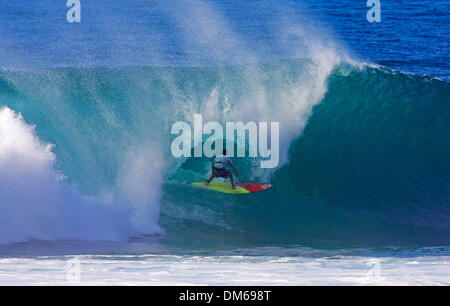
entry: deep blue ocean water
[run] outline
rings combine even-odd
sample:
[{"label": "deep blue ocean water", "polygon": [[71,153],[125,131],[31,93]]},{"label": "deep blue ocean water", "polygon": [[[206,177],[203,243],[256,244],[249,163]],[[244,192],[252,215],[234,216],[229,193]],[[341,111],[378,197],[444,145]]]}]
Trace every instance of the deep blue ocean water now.
[{"label": "deep blue ocean water", "polygon": [[[251,61],[253,55],[259,60],[291,57],[296,52],[293,47],[305,43],[293,30],[281,40],[282,32],[298,25],[306,32],[317,33],[323,41],[335,42],[349,50],[356,58],[412,73],[425,74],[448,80],[449,76],[449,43],[450,21],[448,1],[381,1],[381,23],[369,23],[365,17],[369,8],[364,0],[336,1],[307,0],[303,1],[234,1],[198,1],[197,5],[188,1],[156,1],[132,0],[125,3],[109,0],[93,3],[82,0],[82,22],[70,24],[66,19],[67,8],[64,1],[44,0],[37,2],[26,1],[2,2],[0,11],[2,47],[0,51],[0,65],[6,67],[95,66],[164,65],[212,65]],[[214,32],[214,36],[206,37],[207,33],[196,32],[196,27],[203,27]],[[233,48],[236,41],[242,42],[242,48]]]}]

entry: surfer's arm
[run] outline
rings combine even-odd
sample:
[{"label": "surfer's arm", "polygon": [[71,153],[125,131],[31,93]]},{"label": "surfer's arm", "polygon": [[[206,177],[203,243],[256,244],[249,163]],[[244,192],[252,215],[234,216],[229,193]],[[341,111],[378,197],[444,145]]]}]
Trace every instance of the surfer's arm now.
[{"label": "surfer's arm", "polygon": [[230,162],[230,165],[233,169],[240,183],[240,180],[241,182],[240,177],[236,168],[232,162]]}]

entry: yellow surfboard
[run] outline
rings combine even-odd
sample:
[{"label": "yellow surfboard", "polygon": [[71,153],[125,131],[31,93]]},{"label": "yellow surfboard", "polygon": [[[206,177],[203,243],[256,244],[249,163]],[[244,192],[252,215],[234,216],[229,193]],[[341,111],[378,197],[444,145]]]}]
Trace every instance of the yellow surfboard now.
[{"label": "yellow surfboard", "polygon": [[250,193],[250,191],[239,186],[238,187],[237,185],[235,190],[233,190],[230,183],[228,182],[224,182],[214,181],[216,182],[212,182],[207,186],[204,185],[204,182],[196,182],[192,183],[193,185],[207,189],[219,192],[231,194],[245,194]]}]

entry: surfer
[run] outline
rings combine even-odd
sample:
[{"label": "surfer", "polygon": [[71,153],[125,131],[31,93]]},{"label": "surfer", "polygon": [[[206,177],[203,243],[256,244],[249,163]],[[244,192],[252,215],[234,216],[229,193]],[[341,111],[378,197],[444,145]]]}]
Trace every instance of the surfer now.
[{"label": "surfer", "polygon": [[228,169],[225,168],[229,165],[230,165],[234,171],[240,183],[240,177],[236,168],[229,157],[227,155],[227,151],[224,149],[221,156],[216,156],[212,165],[212,173],[210,177],[207,181],[204,182],[205,186],[209,186],[207,185],[216,177],[229,178],[232,186],[233,190],[235,190],[236,186],[234,182],[232,172]]}]

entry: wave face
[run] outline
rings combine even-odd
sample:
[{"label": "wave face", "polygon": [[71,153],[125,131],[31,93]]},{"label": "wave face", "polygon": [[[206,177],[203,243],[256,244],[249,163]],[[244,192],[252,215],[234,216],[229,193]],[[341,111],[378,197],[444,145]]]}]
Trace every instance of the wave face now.
[{"label": "wave face", "polygon": [[[276,245],[298,244],[317,245],[381,245],[402,244],[437,245],[448,244],[450,237],[450,100],[450,86],[445,82],[422,76],[408,75],[379,68],[356,68],[341,63],[329,53],[314,59],[277,61],[264,64],[215,68],[161,68],[139,67],[100,69],[58,69],[0,72],[0,106],[8,107],[1,110],[0,131],[9,141],[0,141],[0,197],[2,201],[1,243],[37,239],[122,239],[141,234],[165,233],[163,241],[181,246],[229,244]],[[244,181],[270,181],[274,187],[262,193],[237,197],[200,191],[185,183],[207,177],[210,161],[205,158],[174,159],[170,153],[170,127],[176,120],[193,121],[193,113],[202,113],[205,121],[280,121],[281,164],[278,168],[270,170],[259,169],[257,160],[249,158],[234,159]]]},{"label": "wave face", "polygon": [[[211,196],[198,202],[198,193],[183,196],[186,203],[194,203],[180,213],[179,208],[167,211],[168,219],[182,215],[190,222],[203,224],[211,222],[224,228],[236,230],[232,239],[238,237],[241,242],[346,246],[351,245],[447,245],[450,237],[450,144],[447,140],[450,135],[450,87],[448,83],[427,77],[408,75],[381,68],[350,69],[339,65],[328,78],[328,91],[321,103],[315,106],[306,126],[291,143],[288,162],[271,175],[270,181],[274,187],[262,193],[245,198],[235,198]],[[188,161],[181,168],[206,175],[207,163],[199,167],[198,162]],[[237,161],[241,173],[247,173],[253,170],[242,161]],[[181,186],[168,188],[170,195]],[[169,201],[177,202],[171,195]]]}]

